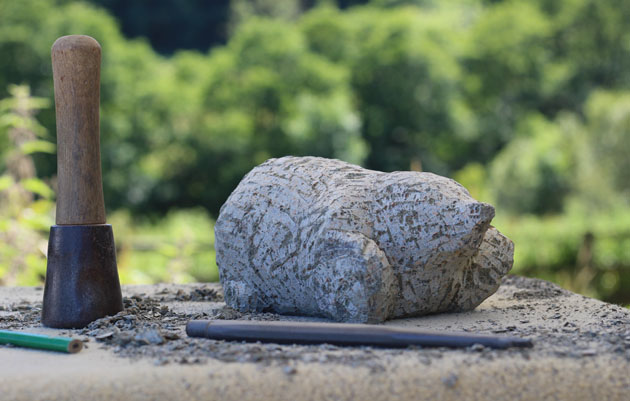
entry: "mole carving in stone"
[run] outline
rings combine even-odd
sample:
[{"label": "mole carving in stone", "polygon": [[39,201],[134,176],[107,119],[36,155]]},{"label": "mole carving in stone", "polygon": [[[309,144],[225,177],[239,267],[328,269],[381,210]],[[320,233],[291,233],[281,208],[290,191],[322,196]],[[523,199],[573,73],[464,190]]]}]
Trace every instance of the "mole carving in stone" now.
[{"label": "mole carving in stone", "polygon": [[238,311],[266,311],[284,314],[317,316],[347,322],[380,322],[387,319],[421,315],[439,312],[471,310],[496,291],[504,275],[511,269],[513,262],[513,243],[490,224],[495,212],[493,206],[474,200],[465,188],[453,180],[426,172],[398,172],[386,173],[369,170],[337,160],[313,157],[285,157],[266,161],[247,174],[222,207],[215,228],[215,243],[218,266],[226,303]]}]

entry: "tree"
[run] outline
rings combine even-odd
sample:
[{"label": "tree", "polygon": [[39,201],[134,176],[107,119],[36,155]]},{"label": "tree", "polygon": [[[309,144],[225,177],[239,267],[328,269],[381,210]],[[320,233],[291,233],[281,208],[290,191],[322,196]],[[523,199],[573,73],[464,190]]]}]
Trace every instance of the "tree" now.
[{"label": "tree", "polygon": [[630,91],[600,91],[595,92],[590,96],[585,105],[586,124],[590,148],[593,153],[592,161],[600,167],[601,176],[592,178],[598,180],[610,180],[611,187],[627,201],[630,197]]},{"label": "tree", "polygon": [[405,8],[381,9],[370,7],[357,7],[343,13],[332,8],[322,7],[311,12],[303,18],[301,25],[311,49],[333,61],[347,66],[350,71],[350,80],[361,118],[362,134],[371,149],[366,161],[366,167],[388,171],[409,169],[412,164],[421,165],[428,170],[444,174],[460,166],[471,140],[476,134],[475,122],[464,101],[461,88],[462,72],[458,64],[458,42],[460,31],[454,31],[448,21],[461,16],[446,9],[438,9],[433,12],[410,7]]},{"label": "tree", "polygon": [[499,153],[490,166],[489,182],[491,195],[499,209],[517,214],[534,214],[557,213],[562,211],[566,197],[570,193],[573,176],[572,172],[575,167],[575,156],[572,150],[571,133],[562,131],[562,126],[546,119],[539,115],[533,115],[519,124],[517,136]]},{"label": "tree", "polygon": [[207,80],[203,85],[202,104],[191,134],[184,142],[199,153],[197,163],[181,170],[167,182],[177,188],[174,193],[185,194],[190,201],[201,203],[215,213],[246,172],[268,158],[294,154],[343,158],[356,163],[363,162],[364,146],[360,137],[358,120],[351,103],[346,70],[309,51],[302,34],[288,23],[264,19],[251,19],[241,25],[228,45],[212,53],[208,61]]},{"label": "tree", "polygon": [[555,92],[557,83],[562,81],[563,70],[553,64],[552,54],[549,50],[551,27],[550,21],[536,6],[524,1],[508,1],[489,6],[480,14],[471,27],[463,63],[466,70],[465,84],[467,99],[472,111],[479,118],[479,129],[481,133],[475,147],[475,159],[486,163],[513,138],[517,124],[532,111],[545,114],[541,107],[546,98]]}]

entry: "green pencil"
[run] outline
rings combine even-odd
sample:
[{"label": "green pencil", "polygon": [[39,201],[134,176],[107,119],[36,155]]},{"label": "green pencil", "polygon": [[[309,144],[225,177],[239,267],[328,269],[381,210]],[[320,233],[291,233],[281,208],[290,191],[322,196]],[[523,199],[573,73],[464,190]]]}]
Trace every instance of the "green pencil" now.
[{"label": "green pencil", "polygon": [[62,352],[71,353],[77,353],[82,349],[83,345],[81,340],[64,337],[54,337],[43,335],[12,331],[0,330],[0,344],[11,344],[17,346]]}]

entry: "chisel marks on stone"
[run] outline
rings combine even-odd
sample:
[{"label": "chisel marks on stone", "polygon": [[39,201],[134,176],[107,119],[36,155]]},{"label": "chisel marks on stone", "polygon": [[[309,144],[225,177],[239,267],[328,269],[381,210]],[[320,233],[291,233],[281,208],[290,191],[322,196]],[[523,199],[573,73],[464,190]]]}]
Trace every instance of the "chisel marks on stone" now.
[{"label": "chisel marks on stone", "polygon": [[450,179],[429,173],[407,172],[383,173],[364,169],[341,161],[311,157],[286,157],[267,161],[247,174],[222,208],[215,227],[217,260],[227,303],[239,311],[266,311],[327,317],[339,321],[376,322],[391,318],[474,308],[497,289],[503,276],[512,268],[513,243],[489,225],[495,213],[491,205],[474,200],[465,188]]}]

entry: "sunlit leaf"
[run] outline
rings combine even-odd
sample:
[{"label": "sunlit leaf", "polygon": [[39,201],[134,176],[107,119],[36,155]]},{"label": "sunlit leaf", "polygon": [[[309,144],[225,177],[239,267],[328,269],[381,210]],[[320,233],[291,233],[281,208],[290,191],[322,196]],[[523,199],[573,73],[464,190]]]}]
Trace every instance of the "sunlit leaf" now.
[{"label": "sunlit leaf", "polygon": [[20,182],[23,187],[28,190],[32,192],[45,198],[54,198],[54,191],[43,181],[39,179],[35,178],[30,178]]},{"label": "sunlit leaf", "polygon": [[7,189],[12,186],[14,182],[13,178],[9,175],[5,175],[7,174],[0,176],[0,191],[6,190]]},{"label": "sunlit leaf", "polygon": [[56,151],[56,146],[54,143],[42,140],[36,140],[27,142],[22,145],[21,148],[22,153],[27,154],[25,155],[36,153],[47,153],[54,154]]}]

